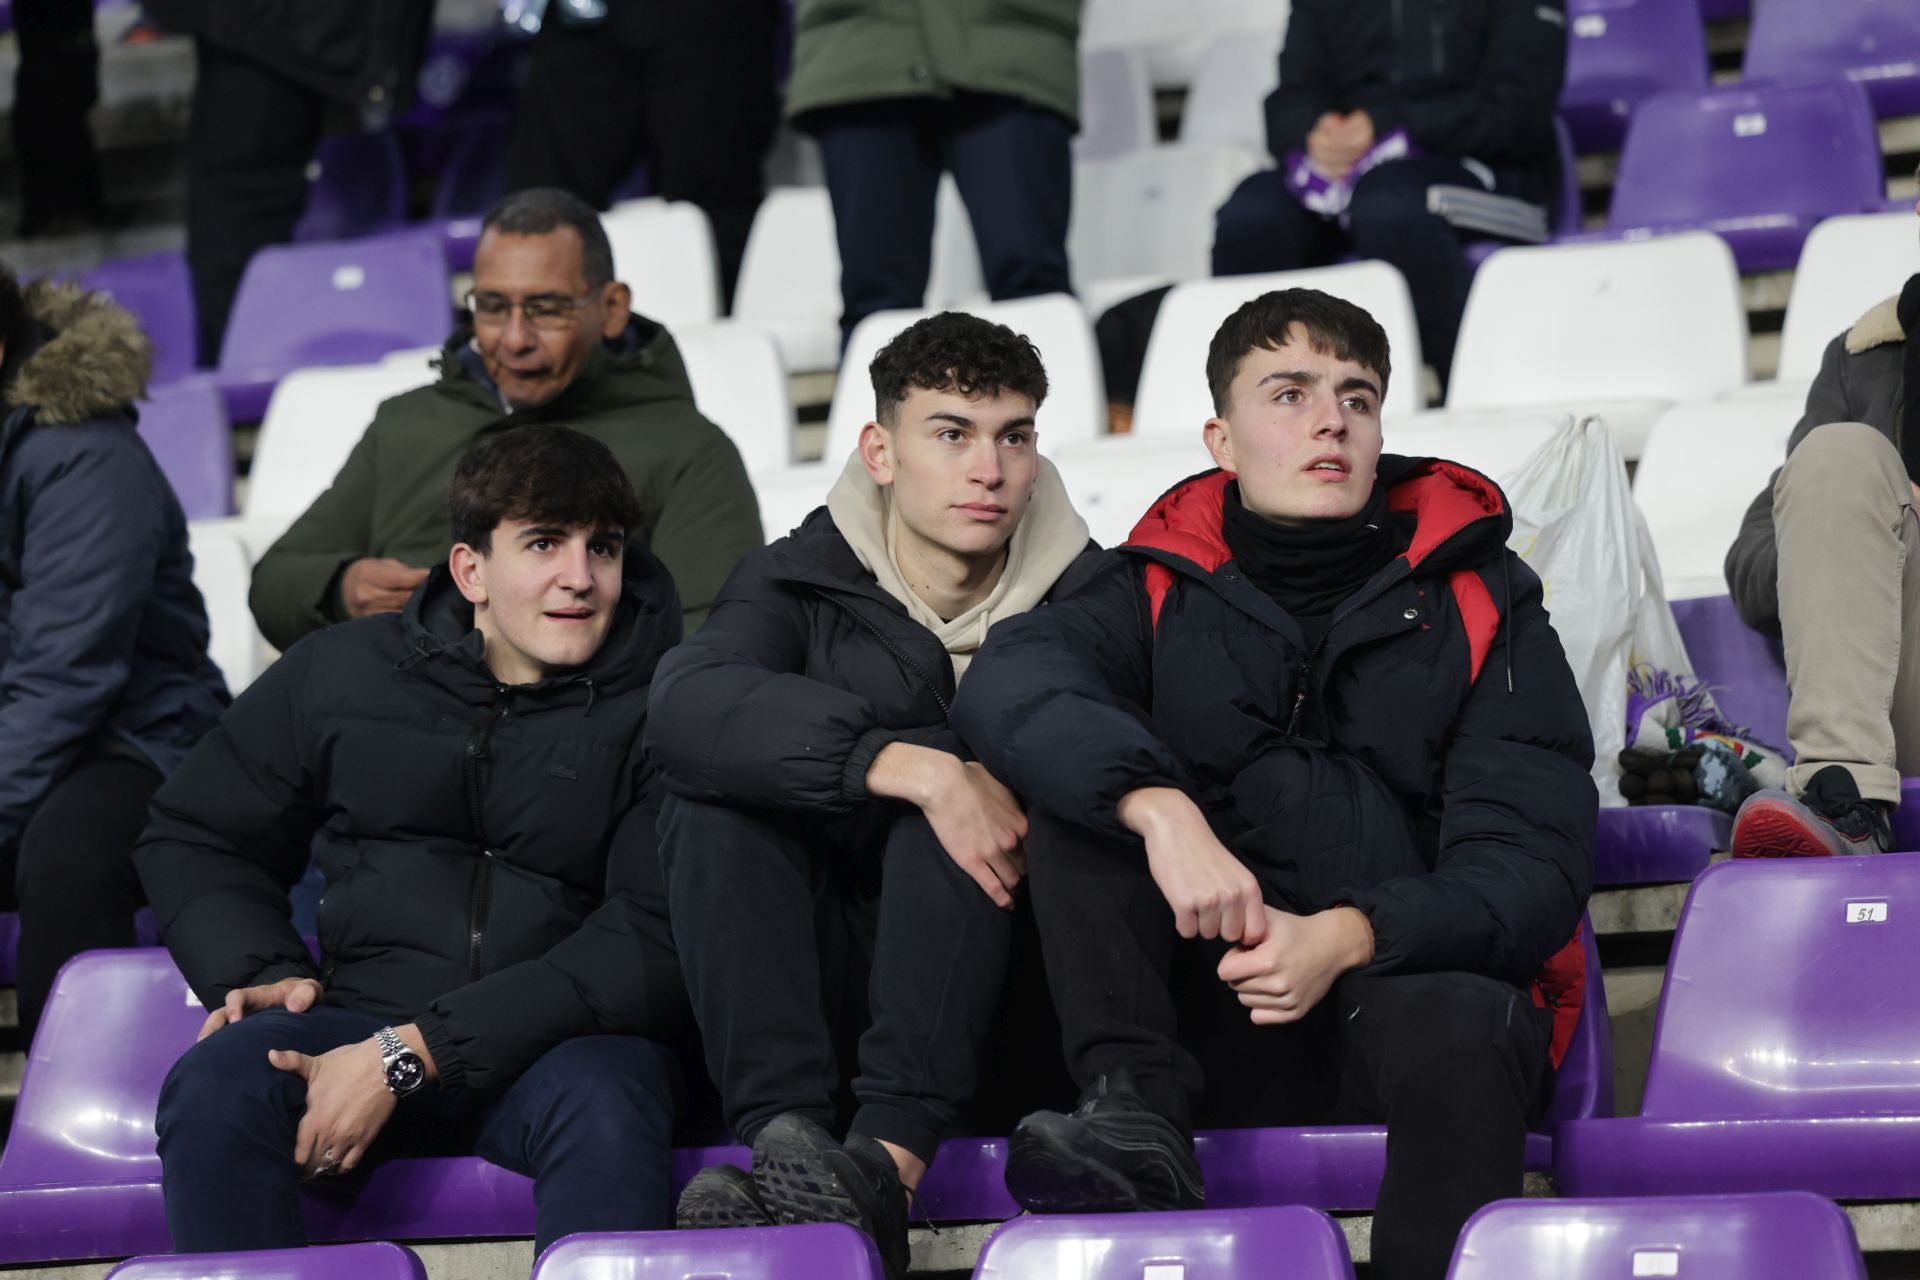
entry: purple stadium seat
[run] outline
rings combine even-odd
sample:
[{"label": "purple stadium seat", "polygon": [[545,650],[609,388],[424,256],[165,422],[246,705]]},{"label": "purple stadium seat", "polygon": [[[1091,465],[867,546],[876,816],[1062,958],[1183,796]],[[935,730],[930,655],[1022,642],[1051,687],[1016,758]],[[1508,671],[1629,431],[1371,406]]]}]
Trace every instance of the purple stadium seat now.
[{"label": "purple stadium seat", "polygon": [[1751,0],[1702,0],[1699,7],[1702,19],[1709,23],[1721,23],[1747,20],[1750,13]]},{"label": "purple stadium seat", "polygon": [[1137,1280],[1162,1276],[1182,1280],[1239,1280],[1284,1274],[1290,1280],[1350,1280],[1354,1273],[1343,1231],[1324,1212],[1296,1206],[1085,1216],[1022,1216],[995,1230],[982,1249],[974,1273],[975,1280]]},{"label": "purple stadium seat", "polygon": [[1920,951],[1907,914],[1920,899],[1920,853],[1870,857],[1727,862],[1708,868],[1692,884],[1674,942],[1660,1002],[1642,1111],[1638,1118],[1568,1120],[1558,1129],[1553,1157],[1557,1187],[1571,1196],[1621,1196],[1802,1190],[1842,1199],[1910,1199],[1920,1196],[1920,985],[1908,980]]},{"label": "purple stadium seat", "polygon": [[278,378],[290,370],[308,366],[370,363],[395,350],[438,345],[445,341],[453,320],[446,262],[438,231],[416,229],[356,241],[268,247],[253,257],[238,288],[216,376],[234,422],[259,421]]},{"label": "purple stadium seat", "polygon": [[1636,238],[1685,230],[1711,230],[1726,239],[1743,273],[1792,268],[1810,228],[1829,215],[1880,210],[1886,200],[1877,128],[1863,89],[1843,79],[1789,85],[1740,85],[1698,93],[1664,93],[1645,99],[1635,111],[1620,161],[1608,223],[1608,236]]},{"label": "purple stadium seat", "polygon": [[394,228],[406,221],[407,181],[404,158],[398,138],[392,131],[326,135],[309,170],[310,181],[306,208],[293,233],[295,242],[350,240]]},{"label": "purple stadium seat", "polygon": [[1831,1201],[1802,1191],[1740,1196],[1701,1196],[1622,1201],[1590,1200],[1517,1200],[1496,1202],[1478,1211],[1464,1228],[1448,1273],[1449,1280],[1504,1280],[1524,1276],[1552,1277],[1556,1280],[1610,1280],[1630,1276],[1673,1276],[1704,1280],[1777,1280],[1866,1280],[1867,1272],[1848,1217]]},{"label": "purple stadium seat", "polygon": [[1724,716],[1735,725],[1749,728],[1757,741],[1779,748],[1788,759],[1792,754],[1786,739],[1787,691],[1784,663],[1778,638],[1766,636],[1745,625],[1728,595],[1677,600],[1670,604],[1697,676],[1709,685]]},{"label": "purple stadium seat", "polygon": [[732,1280],[884,1280],[884,1268],[873,1243],[858,1229],[838,1223],[754,1228],[636,1233],[581,1233],[556,1241],[536,1262],[530,1280]]},{"label": "purple stadium seat", "polygon": [[[1583,199],[1576,166],[1576,157],[1571,135],[1564,120],[1556,115],[1554,125],[1559,161],[1558,184],[1552,207],[1548,210],[1551,234],[1556,237],[1581,231],[1583,217]],[[1495,251],[1508,245],[1509,241],[1490,239],[1468,240],[1465,247],[1469,263],[1475,268]]]},{"label": "purple stadium seat", "polygon": [[1743,75],[1750,80],[1825,75],[1844,76],[1861,84],[1881,118],[1920,113],[1920,5],[1872,0],[1826,0],[1816,5],[1800,0],[1756,0],[1745,49]]},{"label": "purple stadium seat", "polygon": [[190,278],[183,254],[175,252],[148,255],[105,263],[79,277],[84,288],[109,294],[116,303],[134,314],[156,349],[152,380],[155,385],[172,382],[191,373],[195,365],[196,319]]},{"label": "purple stadium seat", "polygon": [[196,380],[154,388],[148,400],[138,406],[138,431],[161,466],[189,519],[231,516],[234,512],[234,466],[232,437],[222,397],[212,385]]},{"label": "purple stadium seat", "polygon": [[504,158],[510,119],[503,117],[479,117],[463,123],[454,136],[437,182],[430,215],[434,224],[442,228],[443,242],[452,271],[470,270],[483,214],[504,192]]},{"label": "purple stadium seat", "polygon": [[1700,91],[1708,87],[1708,58],[1701,15],[1693,0],[1570,0],[1566,7],[1568,46],[1566,74],[1559,107],[1580,154],[1618,151],[1627,132],[1628,120],[1639,102],[1656,93],[1673,90]]},{"label": "purple stadium seat", "polygon": [[382,1241],[356,1244],[297,1249],[191,1255],[160,1255],[128,1259],[108,1272],[104,1280],[427,1280],[426,1270],[416,1254],[402,1246]]},{"label": "purple stadium seat", "polygon": [[[16,984],[20,919],[16,912],[0,912],[0,988]],[[135,946],[145,948],[158,946],[157,926],[150,908],[142,906],[134,913]],[[312,913],[310,907],[305,926],[310,932],[312,925]],[[300,925],[302,919],[296,906],[295,924]]]}]

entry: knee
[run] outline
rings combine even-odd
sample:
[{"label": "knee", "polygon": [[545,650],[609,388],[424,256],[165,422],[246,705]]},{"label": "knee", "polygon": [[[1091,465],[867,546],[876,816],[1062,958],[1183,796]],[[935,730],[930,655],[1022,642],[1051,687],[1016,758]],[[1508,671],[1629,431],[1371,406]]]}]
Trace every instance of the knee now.
[{"label": "knee", "polygon": [[1377,256],[1381,247],[1390,247],[1411,233],[1446,223],[1427,209],[1426,184],[1405,171],[1405,166],[1390,163],[1368,173],[1355,186],[1349,208],[1349,224],[1357,249]]},{"label": "knee", "polygon": [[600,1035],[567,1040],[547,1053],[536,1066],[553,1081],[551,1114],[560,1121],[579,1121],[589,1133],[597,1132],[618,1143],[646,1141],[671,1142],[676,1106],[678,1066],[669,1048],[641,1037]]},{"label": "knee", "polygon": [[1841,422],[1818,425],[1790,452],[1776,485],[1776,500],[1798,489],[1811,489],[1817,497],[1828,500],[1854,492],[1863,497],[1877,490],[1889,490],[1903,500],[1909,498],[1904,465],[1893,443],[1875,427],[1859,422]]},{"label": "knee", "polygon": [[1538,1013],[1529,996],[1511,985],[1475,974],[1443,973],[1380,979],[1381,997],[1372,1011],[1390,1040],[1383,1067],[1391,1096],[1467,1092],[1501,1083],[1523,1094],[1547,1048]]},{"label": "knee", "polygon": [[1226,275],[1284,268],[1294,249],[1286,240],[1291,218],[1303,217],[1279,170],[1265,170],[1246,177],[1216,213],[1213,253],[1213,274]]},{"label": "knee", "polygon": [[170,1135],[186,1128],[201,1130],[213,1126],[246,1128],[256,1123],[261,1109],[291,1112],[294,1078],[274,1068],[268,1060],[268,1040],[252,1032],[253,1019],[264,1019],[266,1015],[256,1014],[245,1023],[224,1028],[194,1045],[175,1062],[162,1085],[156,1116],[156,1130],[163,1148]]}]

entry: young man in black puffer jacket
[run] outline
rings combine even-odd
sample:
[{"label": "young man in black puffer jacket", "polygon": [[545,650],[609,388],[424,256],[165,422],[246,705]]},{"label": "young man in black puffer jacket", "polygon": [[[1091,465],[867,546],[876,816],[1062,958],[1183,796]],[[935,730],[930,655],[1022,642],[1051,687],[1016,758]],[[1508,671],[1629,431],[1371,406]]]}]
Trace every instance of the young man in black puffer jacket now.
[{"label": "young man in black puffer jacket", "polygon": [[1379,408],[1390,370],[1385,332],[1361,309],[1311,290],[1284,290],[1247,302],[1216,333],[1206,369],[1217,409],[1205,438],[1220,468],[1172,487],[1084,589],[994,631],[954,711],[964,741],[1028,800],[1033,904],[1081,1108],[1027,1117],[1013,1135],[1007,1177],[1015,1198],[1037,1212],[1199,1208],[1205,1195],[1190,1136],[1193,1123],[1388,1122],[1389,1153],[1373,1231],[1373,1272],[1389,1280],[1441,1276],[1464,1219],[1484,1202],[1521,1193],[1526,1125],[1542,1106],[1573,1026],[1582,967],[1574,936],[1589,890],[1596,805],[1587,717],[1534,576],[1504,545],[1512,523],[1502,492],[1482,475],[1447,461],[1382,456]]},{"label": "young man in black puffer jacket", "polygon": [[[568,1233],[666,1226],[675,1083],[673,1056],[658,1042],[684,1025],[684,994],[661,899],[650,788],[639,745],[654,665],[680,635],[680,605],[664,568],[624,538],[640,517],[633,491],[606,445],[563,426],[533,425],[495,437],[462,460],[448,489],[455,547],[399,613],[327,628],[296,645],[252,686],[160,791],[136,859],[165,941],[209,1015],[198,1043],[176,1063],[162,1091],[156,1124],[170,1231],[180,1252],[294,1247],[304,1242],[298,1183],[395,1154],[475,1154],[534,1177],[539,1248]],[[318,966],[289,922],[287,896],[312,851],[325,876]]]},{"label": "young man in black puffer jacket", "polygon": [[[912,324],[872,361],[877,413],[823,508],[792,535],[744,558],[699,632],[662,662],[648,721],[649,748],[671,794],[662,813],[662,851],[674,929],[710,1066],[735,1135],[753,1146],[753,1176],[723,1165],[690,1182],[678,1209],[684,1227],[841,1220],[873,1235],[892,1274],[905,1269],[907,1197],[970,1096],[1009,968],[1025,820],[1005,786],[964,752],[946,718],[969,661],[991,629],[1039,605],[1096,554],[1055,470],[1036,453],[1034,417],[1048,389],[1038,354],[1023,337],[976,317],[951,312]],[[857,1104],[844,1145],[834,1139],[836,1097],[858,1036]]]}]

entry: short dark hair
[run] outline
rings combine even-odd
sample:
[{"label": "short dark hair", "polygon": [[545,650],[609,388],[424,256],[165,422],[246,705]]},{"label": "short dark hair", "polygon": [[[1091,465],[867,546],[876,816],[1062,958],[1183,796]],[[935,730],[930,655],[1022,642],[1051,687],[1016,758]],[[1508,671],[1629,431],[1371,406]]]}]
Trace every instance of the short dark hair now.
[{"label": "short dark hair", "polygon": [[1048,379],[1038,351],[1027,338],[1004,326],[967,313],[948,311],[924,318],[906,327],[877,353],[870,366],[877,420],[890,427],[901,403],[912,389],[952,392],[966,397],[995,396],[1010,391],[1029,397],[1037,410],[1048,393]]},{"label": "short dark hair", "polygon": [[490,555],[490,534],[504,521],[528,521],[560,527],[617,530],[624,536],[636,531],[641,509],[628,477],[607,445],[576,430],[551,423],[510,428],[472,447],[460,460],[446,490],[453,540]]},{"label": "short dark hair", "polygon": [[1292,288],[1267,292],[1243,304],[1223,322],[1212,339],[1206,363],[1206,373],[1216,415],[1224,415],[1230,406],[1230,387],[1245,356],[1254,349],[1277,350],[1289,340],[1294,326],[1299,325],[1310,349],[1367,367],[1379,375],[1383,397],[1390,374],[1389,342],[1385,331],[1366,309],[1315,289]]},{"label": "short dark hair", "polygon": [[485,215],[480,232],[491,230],[517,235],[545,235],[569,226],[578,233],[582,246],[582,268],[588,288],[597,289],[614,279],[613,253],[600,217],[592,206],[567,191],[556,188],[530,188],[502,197]]}]

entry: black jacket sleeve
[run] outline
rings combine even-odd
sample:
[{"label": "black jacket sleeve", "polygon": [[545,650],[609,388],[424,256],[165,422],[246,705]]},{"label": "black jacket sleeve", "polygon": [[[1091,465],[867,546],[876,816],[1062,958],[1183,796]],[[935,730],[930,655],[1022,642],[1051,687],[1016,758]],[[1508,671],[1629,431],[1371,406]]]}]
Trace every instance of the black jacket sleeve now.
[{"label": "black jacket sleeve", "polygon": [[1117,555],[1081,589],[1047,605],[996,624],[963,679],[952,718],[963,739],[990,771],[1033,804],[1063,819],[1109,835],[1132,839],[1117,817],[1118,802],[1131,790],[1151,785],[1184,786],[1178,757],[1148,727],[1145,710],[1151,701],[1151,631],[1138,570]]},{"label": "black jacket sleeve", "polygon": [[1310,0],[1295,4],[1288,19],[1285,39],[1280,55],[1280,82],[1264,101],[1268,150],[1276,160],[1284,160],[1289,152],[1304,149],[1306,137],[1323,113],[1337,109],[1337,94],[1328,72],[1336,65],[1326,53],[1320,6]]},{"label": "black jacket sleeve", "polygon": [[135,863],[164,941],[196,995],[211,1008],[231,989],[272,983],[288,976],[317,977],[306,945],[291,923],[290,891],[309,863],[311,841],[324,816],[300,702],[315,647],[311,640],[291,650],[251,684],[155,795],[147,828],[134,852]]},{"label": "black jacket sleeve", "polygon": [[632,808],[613,834],[609,850],[605,899],[577,929],[540,957],[501,970],[439,997],[416,1020],[443,1086],[493,1091],[512,1082],[546,1051],[570,1038],[599,1034],[669,1038],[682,1029],[686,1008],[683,983],[668,924],[656,839],[657,796]]},{"label": "black jacket sleeve", "polygon": [[[1764,490],[1755,497],[1728,552],[1724,567],[1732,601],[1745,622],[1757,630],[1779,632],[1778,554],[1773,515],[1774,488],[1780,475],[1777,468]],[[1861,414],[1849,406],[1846,382],[1846,332],[1829,342],[1819,371],[1809,391],[1804,413],[1789,437],[1788,454],[1818,425],[1859,420]]]},{"label": "black jacket sleeve", "polygon": [[1368,971],[1381,973],[1462,970],[1523,983],[1572,937],[1591,890],[1597,792],[1590,775],[1594,754],[1590,728],[1577,685],[1545,609],[1540,581],[1516,556],[1506,553],[1516,599],[1444,751],[1438,862],[1433,872],[1390,879],[1371,889],[1348,889],[1340,896],[1369,915],[1375,937],[1375,957]]},{"label": "black jacket sleeve", "polygon": [[1489,163],[1518,162],[1535,159],[1555,148],[1553,117],[1564,79],[1567,31],[1563,0],[1496,0],[1483,57],[1476,71],[1457,88],[1424,97],[1365,104],[1378,137],[1404,127],[1414,143],[1427,152],[1470,157]]},{"label": "black jacket sleeve", "polygon": [[702,627],[661,661],[652,686],[645,737],[648,752],[671,792],[701,801],[790,810],[841,813],[870,798],[864,780],[875,756],[890,742],[903,739],[934,746],[946,735],[942,726],[920,734],[885,728],[876,707],[862,696],[804,675],[811,625],[803,601],[769,578],[761,557],[750,553],[736,569]]}]

